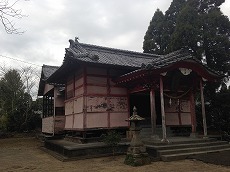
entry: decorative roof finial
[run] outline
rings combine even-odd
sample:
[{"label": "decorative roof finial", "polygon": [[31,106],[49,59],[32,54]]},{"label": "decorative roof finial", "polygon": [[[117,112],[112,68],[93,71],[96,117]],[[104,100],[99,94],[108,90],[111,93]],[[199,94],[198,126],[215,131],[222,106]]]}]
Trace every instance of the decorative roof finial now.
[{"label": "decorative roof finial", "polygon": [[75,43],[78,43],[78,40],[80,40],[79,37],[75,37]]},{"label": "decorative roof finial", "polygon": [[70,48],[74,47],[74,43],[75,44],[73,40],[71,38],[70,40],[69,38]]}]

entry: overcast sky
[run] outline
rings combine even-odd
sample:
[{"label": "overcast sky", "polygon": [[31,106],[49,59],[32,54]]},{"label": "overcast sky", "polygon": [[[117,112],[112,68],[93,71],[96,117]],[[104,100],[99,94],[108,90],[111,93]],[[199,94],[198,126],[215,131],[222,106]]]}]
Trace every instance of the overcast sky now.
[{"label": "overcast sky", "polygon": [[[6,66],[25,66],[25,63],[20,62],[3,57],[6,56],[42,66],[42,64],[53,65],[61,65],[65,52],[65,48],[69,47],[68,39],[74,39],[75,37],[79,37],[79,42],[104,46],[122,49],[132,50],[142,52],[142,45],[144,36],[152,17],[157,8],[158,8],[164,12],[168,9],[172,0],[29,0],[20,0],[17,5],[16,8],[22,9],[23,13],[28,16],[19,20],[15,20],[16,26],[27,32],[21,35],[11,35],[6,33],[1,24],[0,27],[0,56],[0,61],[2,66],[3,62]],[[222,6],[222,12],[230,18],[230,0],[227,0]],[[10,0],[8,1],[12,2],[15,0]]]}]

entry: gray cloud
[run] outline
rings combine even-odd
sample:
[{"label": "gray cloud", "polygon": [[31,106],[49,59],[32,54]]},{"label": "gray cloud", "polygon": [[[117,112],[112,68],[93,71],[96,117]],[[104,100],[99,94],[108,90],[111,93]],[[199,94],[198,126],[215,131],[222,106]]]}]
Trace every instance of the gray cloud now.
[{"label": "gray cloud", "polygon": [[[0,34],[1,38],[0,45],[0,54],[9,56],[40,65],[44,64],[55,65],[61,65],[65,52],[65,48],[69,46],[68,40],[72,39],[76,36],[80,37],[80,42],[105,46],[124,49],[138,51],[142,51],[142,45],[144,36],[150,21],[156,9],[159,8],[164,11],[169,7],[171,0],[116,0],[54,0],[47,0],[43,1],[39,0],[35,0],[25,1],[21,0],[17,5],[18,8],[22,9],[23,13],[29,16],[20,20],[16,20],[16,25],[26,31],[23,35],[7,35],[0,24]],[[17,66],[19,62],[0,57],[1,61],[13,66]],[[226,8],[230,6],[229,1],[222,6],[225,15],[230,15]]]}]

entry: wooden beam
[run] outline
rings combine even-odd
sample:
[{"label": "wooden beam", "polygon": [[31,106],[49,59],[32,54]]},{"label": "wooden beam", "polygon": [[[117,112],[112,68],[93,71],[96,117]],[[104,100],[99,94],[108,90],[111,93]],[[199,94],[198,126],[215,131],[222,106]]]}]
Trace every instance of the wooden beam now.
[{"label": "wooden beam", "polygon": [[162,123],[162,142],[168,142],[166,134],[166,126],[165,115],[164,102],[163,87],[163,80],[161,75],[160,78],[160,91],[161,107]]},{"label": "wooden beam", "polygon": [[191,118],[192,132],[192,133],[196,133],[196,121],[195,106],[194,95],[192,89],[190,92],[190,104]]},{"label": "wooden beam", "polygon": [[87,108],[86,110],[87,104],[87,96],[86,98],[87,92],[87,69],[85,65],[83,68],[83,90],[84,88],[83,93],[83,128],[84,130],[87,126]]},{"label": "wooden beam", "polygon": [[150,94],[150,100],[151,116],[151,121],[152,137],[154,139],[158,139],[159,137],[156,132],[156,118],[157,118],[156,114],[155,99],[155,90],[153,89],[151,89]]},{"label": "wooden beam", "polygon": [[203,86],[202,77],[200,80],[200,87],[201,99],[202,111],[203,125],[204,137],[207,137],[207,126],[206,121],[205,106],[204,99],[203,90]]},{"label": "wooden beam", "polygon": [[[110,84],[109,69],[108,67],[107,70],[107,76],[106,74],[107,80],[107,85],[106,83],[107,91],[107,96],[106,94],[107,100],[107,107],[111,104],[110,99],[110,97],[109,99],[111,91]],[[107,113],[107,127],[110,128],[111,124],[111,123],[110,119],[111,121],[110,109]]]}]

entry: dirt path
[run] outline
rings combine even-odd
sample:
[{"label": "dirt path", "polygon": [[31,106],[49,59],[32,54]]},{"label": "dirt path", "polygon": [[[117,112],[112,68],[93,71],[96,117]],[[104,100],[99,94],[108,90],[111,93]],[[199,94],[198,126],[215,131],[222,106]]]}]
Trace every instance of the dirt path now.
[{"label": "dirt path", "polygon": [[92,159],[74,161],[66,162],[61,162],[49,155],[39,149],[41,143],[34,138],[13,138],[9,139],[4,139],[0,140],[0,171],[9,172],[21,171],[22,172],[38,171],[45,172],[43,171],[54,172],[92,172],[122,172],[120,171],[129,172],[168,172],[202,172],[206,171],[213,172],[230,172],[230,167],[225,167],[216,165],[208,164],[198,161],[191,160],[187,160],[172,162],[154,162],[150,165],[139,167],[131,167],[124,164],[124,156],[119,156],[114,159],[111,157],[96,158]]}]

